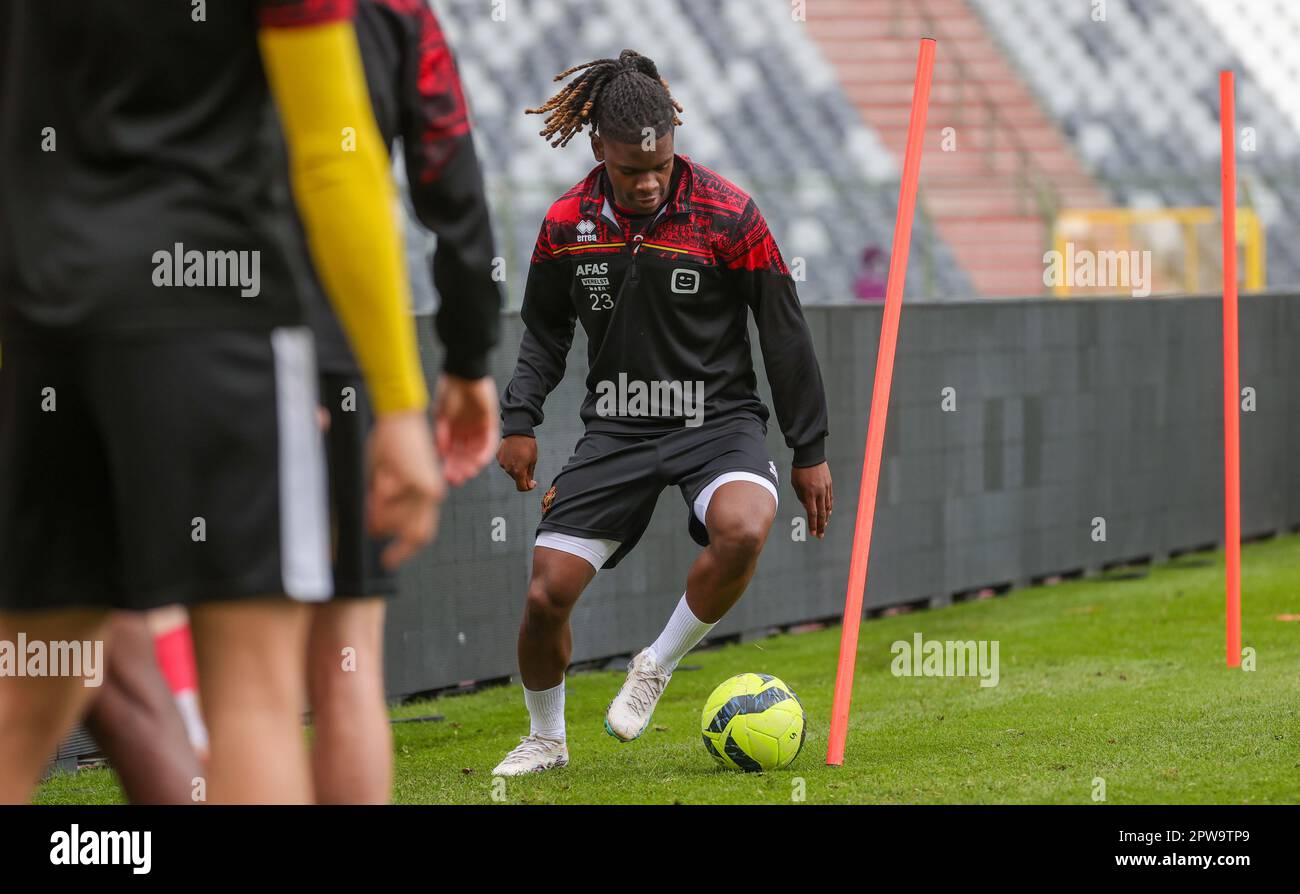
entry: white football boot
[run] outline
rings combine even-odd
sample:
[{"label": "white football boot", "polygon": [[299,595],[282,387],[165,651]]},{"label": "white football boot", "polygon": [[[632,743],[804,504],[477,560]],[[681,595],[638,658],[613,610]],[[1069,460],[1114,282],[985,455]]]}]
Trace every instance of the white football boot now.
[{"label": "white football boot", "polygon": [[522,738],[520,744],[510,751],[491,773],[495,776],[517,776],[566,766],[568,762],[567,746],[565,741],[537,735],[530,735]]},{"label": "white football boot", "polygon": [[650,722],[653,712],[671,677],[671,673],[655,661],[649,648],[645,648],[630,660],[627,679],[607,710],[605,728],[608,733],[623,742],[629,742],[639,737]]}]

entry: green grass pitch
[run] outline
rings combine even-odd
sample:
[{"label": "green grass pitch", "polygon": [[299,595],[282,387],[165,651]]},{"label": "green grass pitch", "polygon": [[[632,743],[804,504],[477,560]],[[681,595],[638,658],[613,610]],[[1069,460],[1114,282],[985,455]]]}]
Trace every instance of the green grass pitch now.
[{"label": "green grass pitch", "polygon": [[[1095,779],[1104,780],[1106,803],[1300,803],[1300,619],[1300,581],[1300,535],[1248,545],[1243,560],[1243,643],[1255,651],[1256,670],[1228,670],[1223,659],[1223,554],[1199,554],[1154,567],[1140,580],[1092,578],[1014,591],[1005,596],[865,622],[862,627],[851,725],[844,767],[824,765],[839,629],[780,636],[691,654],[674,677],[648,731],[634,743],[620,744],[602,731],[603,710],[621,683],[621,672],[571,674],[567,702],[571,764],[564,770],[494,782],[490,770],[528,727],[517,685],[394,708],[394,718],[441,713],[446,721],[396,724],[396,803],[794,803],[1094,803]],[[721,770],[699,740],[700,709],[714,685],[743,670],[776,674],[795,690],[808,712],[808,740],[792,767],[765,775]],[[894,677],[890,644],[918,632],[927,640],[997,640],[1000,644],[1000,683],[983,689],[977,678]],[[38,803],[111,803],[122,799],[111,770],[54,775],[38,791]]]}]

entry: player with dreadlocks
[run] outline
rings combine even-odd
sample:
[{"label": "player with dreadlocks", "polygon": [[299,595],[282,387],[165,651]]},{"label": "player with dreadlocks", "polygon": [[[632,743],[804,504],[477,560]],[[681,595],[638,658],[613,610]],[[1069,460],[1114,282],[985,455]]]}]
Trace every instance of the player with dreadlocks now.
[{"label": "player with dreadlocks", "polygon": [[641,538],[663,487],[678,486],[687,504],[690,535],[703,547],[689,572],[685,590],[661,635],[632,659],[626,681],[607,710],[605,729],[621,741],[635,740],[644,731],[675,667],[740,598],[752,575],[777,510],[778,476],[765,444],[768,410],[758,397],[747,327],[748,311],[754,315],[780,426],[793,456],[791,482],[817,538],[823,537],[832,506],[831,476],[824,458],[827,413],[820,372],[792,279],[756,203],[737,186],[673,150],[681,110],[652,60],[627,49],[616,59],[596,60],[556,76],[578,75],[534,113],[547,115],[541,135],[560,148],[586,127],[598,166],[550,207],[534,249],[521,312],[525,326],[516,369],[502,399],[503,436],[497,460],[521,491],[533,490],[538,451],[533,429],[542,422],[544,400],[561,380],[578,320],[588,336],[587,395],[580,414],[586,431],[544,497],[518,648],[531,731],[493,772],[505,776],[567,765],[563,679],[571,655],[570,612],[597,570],[616,566]]}]

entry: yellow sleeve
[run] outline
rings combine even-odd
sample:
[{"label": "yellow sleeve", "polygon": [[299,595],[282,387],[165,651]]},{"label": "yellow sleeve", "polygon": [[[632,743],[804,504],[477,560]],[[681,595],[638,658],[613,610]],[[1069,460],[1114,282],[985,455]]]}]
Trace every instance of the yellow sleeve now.
[{"label": "yellow sleeve", "polygon": [[373,117],[355,33],[350,21],[315,26],[261,29],[258,36],[262,57],[288,145],[292,184],[319,277],[348,336],[367,383],[377,414],[424,408],[429,402],[419,361],[406,274],[394,217],[394,192],[389,173],[389,158]]}]

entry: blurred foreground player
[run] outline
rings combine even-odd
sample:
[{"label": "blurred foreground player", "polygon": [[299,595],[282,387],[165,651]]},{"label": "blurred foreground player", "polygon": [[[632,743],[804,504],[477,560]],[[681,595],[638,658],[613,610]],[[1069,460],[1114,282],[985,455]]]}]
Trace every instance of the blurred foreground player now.
[{"label": "blurred foreground player", "polygon": [[[263,116],[278,108],[290,152],[290,171],[318,269],[352,339],[375,404],[370,514],[371,529],[394,537],[383,559],[395,566],[432,538],[442,492],[410,317],[384,149],[367,102],[349,3],[342,0],[248,0],[209,6],[201,23],[190,6],[164,2],[86,5],[12,0],[0,12],[0,640],[91,642],[106,639],[109,610],[189,605],[211,745],[205,797],[212,801],[304,802],[314,797],[300,725],[310,606],[330,597],[323,451],[317,422],[315,357],[289,270],[289,222],[275,219],[269,198],[283,168],[261,142]],[[45,762],[91,692],[78,675],[0,677],[0,802],[26,801]],[[345,152],[339,136],[354,127],[355,150]]]},{"label": "blurred foreground player", "polygon": [[[372,104],[385,145],[402,140],[411,203],[420,222],[439,236],[431,273],[443,297],[436,326],[447,353],[435,403],[437,446],[447,479],[456,486],[483,470],[499,441],[497,387],[486,374],[487,352],[497,339],[501,295],[492,277],[494,250],[487,203],[458,74],[438,22],[423,0],[360,0],[355,25]],[[307,284],[308,311],[316,339],[329,480],[334,597],[314,611],[308,641],[308,688],[313,717],[312,774],[317,803],[386,803],[391,797],[392,747],[383,676],[384,597],[397,594],[397,577],[380,561],[385,541],[368,534],[365,518],[366,476],[365,447],[374,415],[360,369],[324,292],[313,276]],[[85,724],[106,751],[132,803],[189,802],[198,764],[194,751],[206,752],[206,735],[194,692],[185,689],[187,626],[160,637],[158,665],[175,691],[179,718],[159,685],[152,653],[113,651],[101,691],[88,712]],[[132,631],[143,621],[126,614],[113,617],[114,627]]]},{"label": "blurred foreground player", "polygon": [[[360,0],[355,25],[375,117],[385,146],[401,141],[411,205],[420,223],[438,235],[431,273],[441,299],[435,326],[445,354],[435,398],[437,447],[447,481],[460,486],[487,466],[499,442],[497,389],[487,372],[487,352],[497,342],[501,296],[491,272],[495,253],[483,181],[470,132],[468,114],[454,60],[439,25],[424,0]],[[397,594],[397,577],[380,562],[383,542],[367,534],[365,523],[365,444],[373,413],[357,362],[324,296],[314,289],[308,304],[317,338],[321,399],[329,418],[326,436],[332,517],[334,598],[315,612],[309,636],[309,686],[313,717],[312,764],[316,795],[320,803],[386,803],[391,797],[393,755],[383,676],[384,598]]]},{"label": "blurred foreground player", "polygon": [[604,728],[622,742],[641,735],[676,666],[740,598],[752,575],[777,509],[778,478],[765,444],[768,411],[757,395],[746,319],[754,314],[780,426],[793,453],[791,480],[816,537],[822,537],[832,508],[832,480],[824,458],[827,412],[820,372],[792,279],[755,201],[732,183],[673,151],[678,107],[652,60],[627,49],[616,59],[596,60],[560,74],[578,76],[536,112],[548,114],[542,134],[561,147],[588,125],[597,168],[550,207],[535,247],[521,313],[525,326],[516,369],[502,401],[504,438],[498,460],[520,491],[533,490],[537,451],[533,428],[542,423],[544,399],[562,379],[577,320],[588,336],[587,396],[581,412],[586,431],[544,497],[519,640],[520,670],[531,720],[530,732],[493,772],[514,775],[566,765],[564,674],[571,655],[570,612],[597,570],[612,568],[638,543],[663,488],[676,485],[687,503],[689,533],[703,549],[690,570],[685,592],[660,636],[631,660],[627,680],[608,708]]}]

